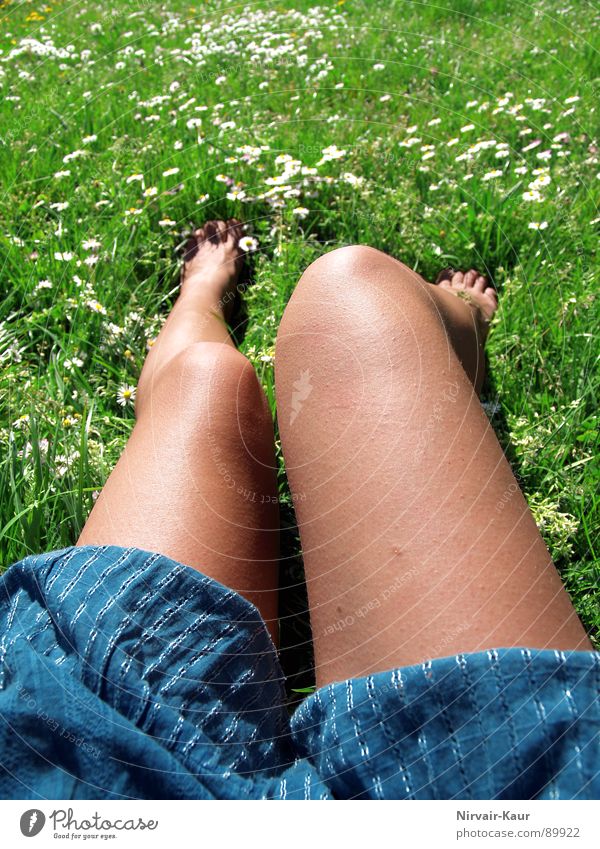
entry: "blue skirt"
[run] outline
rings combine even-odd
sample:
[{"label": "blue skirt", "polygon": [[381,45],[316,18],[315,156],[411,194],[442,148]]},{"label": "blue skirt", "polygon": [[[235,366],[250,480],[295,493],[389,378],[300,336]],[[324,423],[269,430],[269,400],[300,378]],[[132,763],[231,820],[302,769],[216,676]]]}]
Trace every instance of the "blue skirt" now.
[{"label": "blue skirt", "polygon": [[289,717],[282,673],[273,644],[256,608],[237,594],[194,570],[157,554],[115,547],[84,547],[29,557],[9,568],[0,580],[0,797],[66,799],[183,798],[284,799],[518,799],[599,798],[600,654],[514,648],[459,655],[336,683],[315,691]]}]

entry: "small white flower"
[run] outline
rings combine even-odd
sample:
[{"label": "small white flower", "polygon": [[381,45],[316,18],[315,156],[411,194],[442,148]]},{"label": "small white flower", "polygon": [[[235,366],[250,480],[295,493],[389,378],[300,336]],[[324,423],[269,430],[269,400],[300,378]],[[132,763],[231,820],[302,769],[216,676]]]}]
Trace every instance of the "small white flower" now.
[{"label": "small white flower", "polygon": [[538,190],[530,190],[523,193],[522,198],[527,202],[541,202],[544,200]]},{"label": "small white flower", "polygon": [[233,201],[239,200],[240,201],[244,200],[246,196],[246,192],[242,189],[235,188],[226,194],[227,199]]},{"label": "small white flower", "polygon": [[104,306],[94,299],[87,300],[86,306],[93,312],[104,315],[108,314]]},{"label": "small white flower", "polygon": [[503,174],[502,170],[495,170],[488,172],[483,176],[482,180],[487,181],[501,177]]},{"label": "small white flower", "polygon": [[117,403],[123,407],[133,404],[135,400],[136,394],[136,387],[129,385],[124,385],[119,388],[117,395]]},{"label": "small white flower", "polygon": [[377,63],[373,65],[373,70],[378,71],[383,70],[385,67],[386,66],[382,63]]},{"label": "small white flower", "polygon": [[83,138],[82,141],[83,144],[90,144],[96,141],[97,139],[97,135],[93,134]]},{"label": "small white flower", "polygon": [[63,261],[67,262],[73,259],[73,253],[69,252],[55,252],[54,255],[55,260],[59,261]]},{"label": "small white flower", "polygon": [[306,218],[310,211],[305,207],[300,206],[295,208],[291,211],[293,215],[301,219]]},{"label": "small white flower", "polygon": [[547,221],[543,221],[541,222],[531,222],[528,224],[528,228],[534,230],[544,230],[548,227],[548,223]]},{"label": "small white flower", "polygon": [[53,286],[52,282],[48,279],[44,279],[39,281],[36,287],[37,290],[46,289],[51,289]]},{"label": "small white flower", "polygon": [[166,177],[178,174],[180,170],[178,167],[173,167],[173,168],[163,171],[163,177]]},{"label": "small white flower", "polygon": [[158,221],[159,226],[164,228],[171,227],[176,225],[176,222],[172,220],[169,218],[165,218]]},{"label": "small white flower", "polygon": [[55,172],[54,177],[56,179],[61,179],[65,177],[67,177],[71,175],[71,171],[69,170],[62,170],[64,171],[59,171]]},{"label": "small white flower", "polygon": [[345,172],[341,175],[344,182],[350,185],[356,186],[364,184],[364,178],[360,176],[355,175],[350,172]]},{"label": "small white flower", "polygon": [[133,174],[126,178],[126,183],[129,184],[135,181],[143,182],[144,178],[143,174]]},{"label": "small white flower", "polygon": [[238,244],[241,249],[246,252],[255,252],[258,248],[258,242],[255,238],[248,236],[244,236],[239,240]]},{"label": "small white flower", "polygon": [[469,124],[462,127],[461,128],[460,132],[463,133],[469,132],[475,129],[475,125],[473,124]]},{"label": "small white flower", "polygon": [[88,250],[92,251],[96,250],[101,247],[101,243],[97,239],[93,238],[92,239],[86,240],[82,243],[83,250]]}]

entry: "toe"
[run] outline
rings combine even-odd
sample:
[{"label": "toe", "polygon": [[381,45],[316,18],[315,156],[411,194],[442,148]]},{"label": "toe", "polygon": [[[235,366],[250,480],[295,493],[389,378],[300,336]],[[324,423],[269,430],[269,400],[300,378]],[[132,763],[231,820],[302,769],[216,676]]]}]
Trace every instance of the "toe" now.
[{"label": "toe", "polygon": [[240,236],[240,224],[238,220],[234,218],[226,220],[227,238],[233,240],[236,244],[239,240]]},{"label": "toe", "polygon": [[475,281],[477,279],[478,273],[475,269],[471,269],[465,273],[464,278],[464,284],[465,288],[472,288]]},{"label": "toe", "polygon": [[487,285],[487,280],[483,275],[478,275],[473,285],[474,290],[480,292],[484,292]]},{"label": "toe", "polygon": [[198,251],[198,241],[197,232],[189,236],[185,244],[183,255],[183,259],[185,263],[191,262],[196,255]]},{"label": "toe", "polygon": [[445,267],[439,272],[434,282],[434,285],[441,285],[444,283],[448,284],[454,272],[454,269],[450,267]]},{"label": "toe", "polygon": [[462,271],[457,271],[452,275],[451,283],[453,288],[465,288],[464,279],[464,275]]},{"label": "toe", "polygon": [[211,220],[205,223],[204,227],[205,235],[205,239],[209,241],[213,244],[219,244],[219,236],[217,228],[217,221]]}]

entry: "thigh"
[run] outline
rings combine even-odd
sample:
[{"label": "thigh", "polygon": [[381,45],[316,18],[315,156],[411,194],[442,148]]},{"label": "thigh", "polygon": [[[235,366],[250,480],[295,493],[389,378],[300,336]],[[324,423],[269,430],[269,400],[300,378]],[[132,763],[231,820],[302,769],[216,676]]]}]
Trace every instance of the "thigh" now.
[{"label": "thigh", "polygon": [[111,544],[136,547],[165,554],[200,571],[240,593],[257,606],[274,634],[277,616],[278,513],[277,506],[273,430],[270,413],[252,366],[241,354],[229,346],[201,342],[178,354],[158,379],[122,455],[100,495],[77,544]]},{"label": "thigh", "polygon": [[436,290],[400,264],[370,249],[359,248],[333,252],[307,270],[287,308],[277,340],[276,381],[279,420],[287,471],[295,499],[309,593],[318,681],[324,683],[457,652],[518,645],[564,649],[590,646],[496,438],[454,350]]}]

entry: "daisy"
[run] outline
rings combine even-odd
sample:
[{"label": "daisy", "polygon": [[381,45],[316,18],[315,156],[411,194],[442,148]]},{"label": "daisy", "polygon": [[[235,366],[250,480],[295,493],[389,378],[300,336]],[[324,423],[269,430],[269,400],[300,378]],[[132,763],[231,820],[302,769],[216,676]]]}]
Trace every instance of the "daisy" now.
[{"label": "daisy", "polygon": [[258,246],[258,242],[255,238],[248,236],[244,236],[239,240],[238,244],[241,249],[246,252],[253,252],[257,250]]},{"label": "daisy", "polygon": [[523,193],[522,197],[524,201],[531,202],[542,202],[543,199],[540,193],[536,190],[530,190]]},{"label": "daisy", "polygon": [[87,307],[93,312],[98,313],[102,315],[106,315],[107,313],[105,307],[96,300],[92,299],[86,302]]},{"label": "daisy", "polygon": [[296,207],[292,210],[292,214],[301,219],[303,219],[309,214],[309,210],[304,207],[300,206]]},{"label": "daisy", "polygon": [[129,385],[124,385],[119,388],[117,395],[117,402],[120,406],[124,407],[131,404],[135,401],[136,393],[136,387]]},{"label": "daisy", "polygon": [[548,223],[547,221],[543,221],[541,222],[531,222],[528,224],[528,228],[534,230],[544,230],[548,227]]},{"label": "daisy", "polygon": [[178,167],[173,167],[175,168],[168,169],[164,171],[163,172],[163,176],[166,177],[178,174],[180,170]]}]

